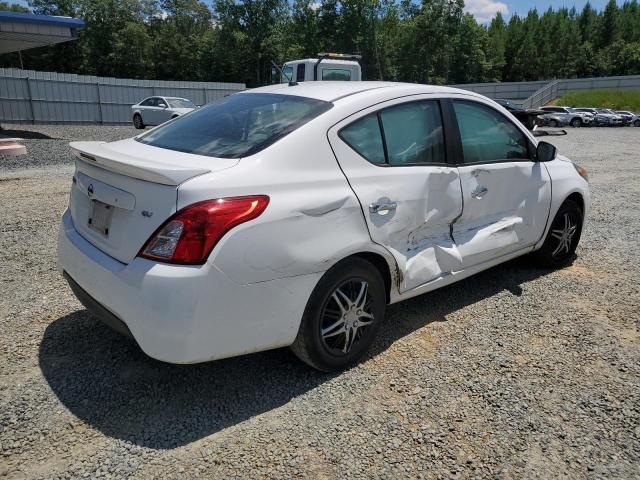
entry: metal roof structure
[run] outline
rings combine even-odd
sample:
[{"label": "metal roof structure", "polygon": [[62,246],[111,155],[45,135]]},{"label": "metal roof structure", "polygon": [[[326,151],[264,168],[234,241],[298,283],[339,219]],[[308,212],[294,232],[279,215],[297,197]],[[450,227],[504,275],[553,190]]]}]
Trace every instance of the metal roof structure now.
[{"label": "metal roof structure", "polygon": [[0,11],[0,54],[14,52],[78,39],[78,30],[86,26],[83,20],[68,17],[64,17]]}]

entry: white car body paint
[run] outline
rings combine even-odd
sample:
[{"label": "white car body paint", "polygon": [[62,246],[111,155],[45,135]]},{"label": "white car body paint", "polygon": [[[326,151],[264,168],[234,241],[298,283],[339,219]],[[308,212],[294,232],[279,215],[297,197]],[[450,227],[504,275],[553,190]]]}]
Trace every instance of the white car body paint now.
[{"label": "white car body paint", "polygon": [[[391,303],[433,290],[540,247],[553,216],[567,196],[577,192],[589,208],[588,185],[562,156],[548,163],[515,162],[504,165],[380,167],[367,162],[337,136],[338,129],[369,112],[390,105],[417,99],[463,98],[487,104],[507,116],[535,146],[537,140],[501,107],[479,95],[450,88],[378,82],[313,82],[292,87],[275,85],[239,94],[268,93],[295,95],[334,102],[331,109],[256,154],[239,159],[221,159],[161,149],[131,139],[112,143],[76,142],[76,181],[72,188],[69,210],[64,214],[59,235],[58,264],[87,293],[126,324],[142,349],[150,356],[171,363],[194,363],[292,344],[308,300],[323,273],[349,255],[367,253],[381,256],[389,266]],[[271,201],[262,215],[227,232],[201,266],[172,265],[140,258],[137,253],[159,226],[176,211],[201,200],[244,195],[268,195]],[[93,199],[115,206],[108,239],[86,225]],[[368,205],[384,198],[397,201],[397,209],[385,215],[371,214]],[[489,190],[475,205],[471,196],[479,185]],[[90,183],[94,186],[91,198],[86,191]]]}]

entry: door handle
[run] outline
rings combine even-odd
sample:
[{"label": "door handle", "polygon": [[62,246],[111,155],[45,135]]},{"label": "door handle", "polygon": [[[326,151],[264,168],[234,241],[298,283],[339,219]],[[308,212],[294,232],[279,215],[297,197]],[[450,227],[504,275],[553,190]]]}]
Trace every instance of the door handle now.
[{"label": "door handle", "polygon": [[487,192],[488,194],[488,190],[486,187],[478,185],[471,193],[471,196],[477,199],[481,199]]},{"label": "door handle", "polygon": [[392,201],[386,202],[379,202],[373,203],[369,205],[369,209],[370,213],[387,214],[385,213],[394,210],[397,208],[397,203]]}]

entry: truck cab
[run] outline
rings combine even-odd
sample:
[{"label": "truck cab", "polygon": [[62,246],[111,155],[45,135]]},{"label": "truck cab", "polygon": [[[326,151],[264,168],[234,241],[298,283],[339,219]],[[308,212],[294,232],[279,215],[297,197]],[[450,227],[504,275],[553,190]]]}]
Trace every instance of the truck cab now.
[{"label": "truck cab", "polygon": [[290,61],[285,63],[282,68],[280,83],[314,81],[362,81],[360,62],[361,56],[357,55],[330,53],[321,52],[317,58],[312,58]]}]

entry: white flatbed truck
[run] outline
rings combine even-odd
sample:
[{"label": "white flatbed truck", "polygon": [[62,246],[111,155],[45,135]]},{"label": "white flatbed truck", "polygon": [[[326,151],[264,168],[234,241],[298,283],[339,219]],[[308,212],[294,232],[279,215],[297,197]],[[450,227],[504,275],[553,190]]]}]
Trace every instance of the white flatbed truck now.
[{"label": "white flatbed truck", "polygon": [[310,58],[285,62],[281,70],[280,83],[315,81],[362,81],[361,67],[359,63],[361,56],[357,55],[322,52],[318,54],[317,58]]}]

